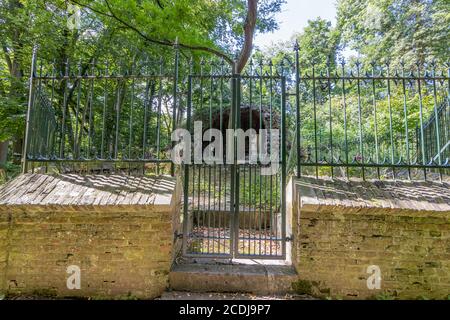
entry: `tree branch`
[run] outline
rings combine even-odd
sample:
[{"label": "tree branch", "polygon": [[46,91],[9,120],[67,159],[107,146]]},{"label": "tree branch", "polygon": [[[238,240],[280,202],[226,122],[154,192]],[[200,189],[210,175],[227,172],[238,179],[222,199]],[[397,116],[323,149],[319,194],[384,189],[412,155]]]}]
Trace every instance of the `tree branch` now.
[{"label": "tree branch", "polygon": [[156,2],[161,9],[164,9],[164,7],[159,0],[156,0]]},{"label": "tree branch", "polygon": [[112,9],[110,4],[108,0],[104,0],[108,9],[109,13],[104,12],[93,8],[93,7],[75,0],[69,0],[72,2],[80,6],[88,9],[95,13],[114,19],[136,33],[144,39],[149,42],[155,44],[166,46],[173,46],[177,45],[181,48],[192,50],[204,51],[215,55],[222,58],[226,61],[231,65],[233,65],[233,60],[229,56],[222,52],[218,50],[204,46],[189,45],[182,43],[176,43],[165,39],[161,40],[151,38],[142,32],[136,27],[130,24],[118,16]]},{"label": "tree branch", "polygon": [[239,74],[241,73],[247,63],[247,62],[251,55],[253,47],[253,41],[256,25],[257,17],[257,13],[258,7],[257,9],[258,0],[247,0],[248,6],[247,15],[244,27],[244,44],[235,67],[235,72]]}]

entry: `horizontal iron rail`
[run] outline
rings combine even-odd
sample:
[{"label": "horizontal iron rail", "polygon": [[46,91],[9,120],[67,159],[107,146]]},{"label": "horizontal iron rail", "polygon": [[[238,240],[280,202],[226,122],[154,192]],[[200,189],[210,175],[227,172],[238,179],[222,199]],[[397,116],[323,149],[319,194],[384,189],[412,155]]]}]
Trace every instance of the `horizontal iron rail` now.
[{"label": "horizontal iron rail", "polygon": [[[286,240],[284,238],[274,237],[259,237],[249,238],[244,236],[240,236],[236,239],[241,240],[257,241],[255,242],[262,241],[282,241]],[[209,236],[199,236],[194,233],[188,235],[192,239],[201,239],[224,240],[228,240],[232,238],[226,236],[225,237]]]},{"label": "horizontal iron rail", "polygon": [[346,80],[350,81],[357,80],[382,80],[403,81],[401,80],[415,81],[422,80],[420,81],[432,80],[436,80],[443,81],[450,80],[450,78],[446,76],[428,76],[430,77],[424,76],[397,76],[399,77],[393,76],[347,76],[349,75],[343,76],[332,76],[328,77],[324,76],[317,76],[311,77],[313,76],[300,75],[300,81],[311,80],[320,80],[324,81],[333,80]]},{"label": "horizontal iron rail", "polygon": [[161,160],[155,159],[135,159],[137,160],[131,159],[76,159],[44,159],[32,158],[28,157],[29,162],[55,163],[61,163],[65,162],[70,163],[172,163],[171,159],[159,159]]},{"label": "horizontal iron rail", "polygon": [[166,75],[80,75],[75,75],[73,76],[39,76],[33,77],[33,81],[46,80],[101,80],[110,79],[114,80],[125,79],[133,80],[133,79],[137,80],[158,79],[172,79],[174,76]]},{"label": "horizontal iron rail", "polygon": [[268,254],[266,255],[257,255],[238,253],[240,254],[236,254],[235,259],[241,259],[239,258],[248,259],[252,259],[271,260],[285,260],[286,256],[285,254],[279,255]]},{"label": "horizontal iron rail", "polygon": [[366,168],[400,168],[405,169],[409,168],[422,169],[450,169],[450,164],[436,165],[429,165],[407,164],[370,164],[366,163],[362,164],[354,164],[324,163],[303,163],[303,162],[299,164],[302,166],[308,166],[313,167],[317,166],[322,167],[342,167],[361,168],[365,167]]},{"label": "horizontal iron rail", "polygon": [[[202,75],[190,75],[192,78],[197,79],[212,79],[210,78],[217,79],[223,78],[228,79],[230,79],[234,77],[237,77],[237,75],[233,75],[235,76],[228,74],[220,75],[212,74],[214,75],[204,74]],[[262,76],[256,75],[239,75],[238,77],[245,80],[252,79],[268,79],[266,80],[273,79],[281,79],[282,75],[260,75]]]},{"label": "horizontal iron rail", "polygon": [[[365,179],[365,168],[374,168],[380,178],[380,168],[407,169],[410,178],[410,169],[423,169],[425,179],[429,170],[438,170],[441,176],[449,169],[448,150],[450,119],[448,100],[450,96],[450,73],[436,64],[418,65],[405,70],[403,64],[391,70],[389,65],[364,65],[358,62],[353,65],[338,62],[324,65],[300,63],[298,45],[294,49],[294,60],[288,56],[277,64],[263,62],[251,63],[242,74],[236,75],[222,63],[212,60],[210,64],[204,60],[196,66],[193,62],[178,63],[178,50],[173,61],[153,60],[127,67],[114,63],[66,63],[35,66],[30,78],[30,105],[33,128],[25,145],[28,149],[24,162],[103,162],[170,163],[166,153],[173,144],[169,135],[178,125],[185,125],[188,84],[190,80],[193,92],[193,120],[202,117],[209,123],[204,129],[225,120],[231,107],[231,80],[240,81],[242,88],[240,105],[250,105],[247,117],[251,125],[258,120],[272,119],[280,110],[282,78],[285,82],[284,95],[286,102],[286,137],[283,142],[289,153],[288,161],[289,171],[302,175],[302,168],[316,167],[315,174],[335,176],[334,169],[318,171],[320,167],[346,168],[346,177],[360,173],[349,172],[349,168],[361,168]],[[310,152],[308,162],[302,155],[306,152]],[[229,124],[221,122],[220,129],[225,129]],[[360,158],[358,162],[351,162],[354,157]],[[49,122],[40,128],[41,121]],[[305,174],[312,174],[308,168]]]},{"label": "horizontal iron rail", "polygon": [[190,253],[186,253],[182,255],[187,258],[202,258],[202,257],[210,259],[231,259],[232,257],[232,255],[231,254],[227,254],[209,253],[194,253],[196,254]]}]

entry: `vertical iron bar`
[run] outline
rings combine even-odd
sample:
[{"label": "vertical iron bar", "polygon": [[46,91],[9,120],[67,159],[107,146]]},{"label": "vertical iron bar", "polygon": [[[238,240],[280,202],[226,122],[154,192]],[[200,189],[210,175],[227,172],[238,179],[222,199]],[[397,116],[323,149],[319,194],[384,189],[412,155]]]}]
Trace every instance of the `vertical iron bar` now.
[{"label": "vertical iron bar", "polygon": [[299,45],[297,40],[294,47],[295,55],[295,83],[296,89],[295,87],[296,105],[296,126],[297,156],[297,177],[300,178],[301,176],[301,134],[300,111],[300,80],[299,57]]},{"label": "vertical iron bar", "polygon": [[[33,111],[38,113],[37,114],[35,118],[35,123],[40,125],[35,130],[34,137],[35,138],[31,140],[32,152],[35,154],[32,156],[40,158],[42,155],[42,147],[43,127],[41,124],[45,123],[43,117],[45,116],[45,112],[42,105],[39,105],[37,109]],[[42,59],[39,67],[38,82],[37,88],[37,92],[42,93],[42,78],[41,80],[42,74]],[[41,104],[44,103],[41,97]]]},{"label": "vertical iron bar", "polygon": [[37,53],[37,48],[36,45],[33,49],[31,65],[29,81],[29,91],[27,111],[26,122],[26,128],[24,140],[24,148],[22,157],[23,165],[22,172],[27,174],[28,168],[28,154],[30,134],[30,118],[34,100],[34,93],[33,89],[34,77],[35,68]]},{"label": "vertical iron bar", "polygon": [[373,98],[374,116],[374,120],[375,140],[375,153],[377,168],[377,178],[380,179],[380,169],[378,165],[379,165],[379,147],[378,134],[377,113],[376,93],[375,74],[375,66],[373,63],[372,68],[372,92]]},{"label": "vertical iron bar", "polygon": [[[240,223],[239,225],[240,209],[239,205],[240,203],[240,167],[237,161],[237,138],[238,137],[234,136],[234,155],[235,177],[235,199],[234,203],[235,213],[235,241],[235,256],[239,253],[238,249],[240,232]],[[234,124],[233,128],[235,130],[241,127],[240,119],[241,93],[241,76],[236,74],[235,89],[235,96],[234,119]]]},{"label": "vertical iron bar", "polygon": [[[189,161],[183,164],[184,168],[184,184],[183,213],[183,252],[186,253],[187,247],[187,241],[189,236],[188,233],[188,227],[189,219],[188,215],[189,197]],[[192,135],[191,126],[191,119],[192,97],[192,77],[190,74],[188,77],[188,86],[187,91],[188,89],[187,106],[187,116],[186,125],[187,129]],[[192,191],[194,192],[194,188]]]},{"label": "vertical iron bar", "polygon": [[160,133],[161,127],[160,129],[161,117],[162,97],[162,93],[163,71],[163,62],[162,57],[160,61],[159,83],[157,112],[157,116],[156,143],[156,147],[157,151],[156,157],[158,161],[157,165],[157,175],[161,174],[160,173],[160,167],[159,163],[160,157]]},{"label": "vertical iron bar", "polygon": [[[265,223],[265,211],[262,210],[262,190],[263,184],[262,186],[261,169],[261,162],[259,165],[259,220],[260,226],[259,231],[260,229],[259,236],[259,254],[262,255],[262,230],[263,220]],[[261,60],[259,66],[260,67],[259,82],[259,124],[260,130],[263,126],[262,114],[263,94],[263,64]],[[264,194],[266,193],[266,189],[264,187]],[[261,143],[265,143],[262,140]],[[265,228],[263,232],[266,232]]]},{"label": "vertical iron bar", "polygon": [[328,59],[327,68],[327,78],[328,94],[329,114],[329,134],[330,154],[330,159],[331,167],[330,165],[331,176],[333,179],[334,175],[334,169],[333,165],[334,161],[333,156],[333,136],[332,115],[332,104],[331,91],[330,70],[330,62]]},{"label": "vertical iron bar", "polygon": [[358,102],[358,116],[359,138],[359,150],[362,163],[362,177],[364,181],[365,179],[365,161],[363,143],[362,119],[361,100],[360,76],[360,63],[357,62],[356,66],[357,68],[357,92],[358,98],[357,96]]},{"label": "vertical iron bar", "polygon": [[93,100],[94,90],[94,78],[95,74],[94,73],[95,65],[95,61],[92,61],[91,74],[90,88],[89,99],[89,114],[88,135],[88,147],[87,151],[86,158],[91,159],[92,152],[91,154],[92,149],[93,135],[92,130],[94,118],[93,120],[93,104],[94,98]]},{"label": "vertical iron bar", "polygon": [[[51,92],[50,107],[53,112],[54,109],[53,103],[54,99],[54,95],[55,89],[54,91],[55,77],[55,61],[53,61],[52,66],[52,76],[51,85],[52,87]],[[57,155],[54,153],[56,153],[54,139],[55,132],[52,133],[51,145],[51,149],[48,157],[51,158]],[[56,130],[56,128],[53,129]]]},{"label": "vertical iron bar", "polygon": [[[211,214],[213,214],[211,210],[211,184],[212,180],[211,169],[212,165],[208,165],[208,236],[211,229]],[[209,129],[212,129],[212,106],[213,84],[213,64],[211,60],[210,65],[210,82],[209,103]],[[210,252],[210,242],[208,239],[208,252]],[[213,245],[212,248],[214,252],[214,239],[213,241]],[[214,230],[212,230],[213,234],[212,232],[214,238]]]},{"label": "vertical iron bar", "polygon": [[64,159],[65,139],[65,129],[66,115],[68,111],[68,103],[67,98],[68,100],[67,93],[67,87],[69,79],[69,61],[67,58],[65,68],[65,73],[64,80],[65,78],[64,87],[63,108],[62,122],[61,127],[60,150],[60,159]]},{"label": "vertical iron bar", "polygon": [[[223,166],[219,166],[219,204],[218,202],[219,218],[218,229],[219,235],[218,244],[219,242],[218,250],[221,254],[220,246],[221,248],[222,220],[223,215],[223,250],[226,254],[226,247],[225,243],[226,233],[226,206],[226,167],[224,163]],[[219,125],[220,131],[222,134],[223,126],[223,72],[224,62],[222,59],[220,70],[220,79],[219,88],[220,92],[219,111]],[[225,178],[224,185],[224,203],[223,214],[221,210],[222,206],[222,198],[221,194],[222,190],[222,171],[224,171],[224,180]],[[223,154],[221,160],[223,163]]]},{"label": "vertical iron bar", "polygon": [[347,105],[346,100],[345,73],[345,62],[343,61],[341,62],[342,74],[342,86],[343,98],[344,118],[344,132],[345,158],[346,178],[349,179],[349,160],[348,143],[348,139],[347,118]]},{"label": "vertical iron bar", "polygon": [[[213,253],[221,253],[217,249],[217,235],[216,237],[217,229],[217,220],[216,222],[217,217],[216,200],[217,182],[217,178],[216,173],[217,173],[218,163],[214,162],[212,169],[213,170],[212,179],[210,174],[210,178],[213,182],[212,187],[213,187],[212,196],[212,205],[213,217],[212,227],[213,233]],[[214,94],[214,80],[213,73],[214,75],[213,65],[213,61],[211,61],[211,77],[210,82],[211,80],[210,97],[210,129],[214,128],[213,127],[212,122],[212,102]],[[215,154],[217,151],[215,149]]]},{"label": "vertical iron bar", "polygon": [[103,105],[102,124],[102,130],[100,158],[105,160],[104,153],[105,136],[106,126],[106,122],[107,102],[108,95],[107,88],[108,82],[109,64],[110,63],[106,62],[105,76],[104,91],[104,101]]},{"label": "vertical iron bar", "polygon": [[[235,136],[233,135],[231,142],[233,146],[233,162],[231,165],[230,197],[230,209],[233,214],[232,225],[231,230],[231,244],[230,249],[232,254],[232,258],[234,258],[236,254],[238,247],[238,242],[237,240],[238,236],[237,232],[239,227],[239,220],[238,222],[236,203],[238,203],[237,196],[237,187],[236,183],[237,179],[236,156],[236,149]],[[230,112],[231,122],[231,129],[236,129],[236,123],[237,101],[237,79],[238,75],[233,74],[231,82],[231,90],[232,103]],[[226,150],[229,150],[228,146]]]},{"label": "vertical iron bar", "polygon": [[402,83],[403,99],[404,115],[405,131],[406,157],[408,169],[408,179],[411,180],[410,156],[409,141],[408,119],[407,104],[406,87],[406,83],[404,69],[404,63],[402,63]]},{"label": "vertical iron bar", "polygon": [[[433,92],[434,108],[435,126],[436,136],[437,142],[436,140],[437,151],[438,165],[440,166],[442,165],[441,148],[441,143],[440,139],[441,139],[440,131],[439,116],[438,109],[437,92],[435,68],[435,62],[433,62],[432,65],[432,74]],[[440,180],[442,183],[442,171],[438,168]],[[435,157],[433,160],[434,161]]]},{"label": "vertical iron bar", "polygon": [[[150,82],[147,78],[144,100],[144,128],[143,132],[142,151],[142,159],[146,159],[147,138],[147,132],[148,128],[147,124],[148,120],[148,106],[151,101],[149,103],[150,98],[149,99],[150,83]],[[152,92],[151,94],[153,95],[153,88],[152,87]],[[152,96],[151,95],[151,99],[153,99],[153,96]]]},{"label": "vertical iron bar", "polygon": [[318,156],[318,150],[317,129],[317,116],[316,95],[316,85],[315,68],[315,64],[314,61],[312,66],[313,90],[313,111],[314,131],[314,141],[315,157],[315,161],[316,165],[315,168],[316,174],[316,178],[318,178],[319,174],[319,169],[318,165],[319,161]]},{"label": "vertical iron bar", "polygon": [[390,75],[390,71],[389,64],[387,64],[387,98],[388,102],[389,118],[389,127],[390,139],[391,149],[390,147],[391,155],[391,162],[393,174],[393,179],[395,180],[396,178],[394,162],[395,164],[395,149],[393,137],[393,122],[392,113],[391,94]]},{"label": "vertical iron bar", "polygon": [[[248,214],[251,220],[250,225],[255,224],[256,218],[255,212],[253,207],[252,196],[252,166],[250,158],[251,154],[250,155],[251,149],[251,142],[249,139],[249,155],[248,160],[249,180],[248,203]],[[253,104],[252,97],[252,87],[253,65],[253,60],[250,60],[249,69],[250,67],[249,73],[250,77],[249,78],[249,126],[250,133],[252,131],[253,121],[253,111],[252,102]],[[255,244],[254,233],[253,236],[253,241],[250,240],[250,229],[249,232],[249,255],[252,241],[253,243],[253,254],[256,254],[255,249]]]},{"label": "vertical iron bar", "polygon": [[[85,122],[86,118],[86,114],[89,108],[90,103],[91,91],[91,81],[87,81],[85,99],[85,106],[82,113],[82,117],[81,121],[79,139],[79,146],[78,150],[79,154],[79,158],[81,154],[81,149],[83,142],[83,137]],[[89,71],[88,64],[86,70],[87,79],[89,79]]]},{"label": "vertical iron bar", "polygon": [[282,80],[282,85],[281,118],[281,161],[282,165],[281,172],[281,214],[282,224],[281,228],[282,248],[282,252],[281,252],[284,258],[286,251],[286,241],[285,243],[286,235],[286,146],[287,142],[286,137],[286,79],[283,75]]},{"label": "vertical iron bar", "polygon": [[[133,119],[134,105],[135,85],[135,79],[133,76],[132,82],[131,95],[130,108],[129,127],[129,135],[128,158],[131,159],[132,159],[132,154],[133,134]],[[132,72],[133,74],[133,69]]]},{"label": "vertical iron bar", "polygon": [[75,118],[75,124],[74,145],[74,159],[78,159],[79,158],[79,154],[78,133],[78,121],[80,105],[81,94],[82,84],[82,71],[81,60],[78,65],[78,76],[77,97],[76,105]]},{"label": "vertical iron bar", "polygon": [[[446,137],[446,141],[449,141],[450,139],[450,62],[448,62],[447,67],[447,102],[446,111],[444,111],[444,116],[445,114],[444,120],[446,124],[446,131],[445,129]],[[450,151],[448,154],[450,159]],[[449,172],[449,170],[447,170],[447,175]]]},{"label": "vertical iron bar", "polygon": [[117,81],[117,89],[116,100],[116,116],[115,131],[114,152],[114,159],[118,159],[118,151],[120,128],[119,130],[120,123],[121,95],[121,86],[124,82],[119,79]]},{"label": "vertical iron bar", "polygon": [[[273,141],[271,140],[272,130],[272,125],[273,127],[272,121],[273,115],[272,117],[273,107],[273,65],[272,60],[270,60],[269,65],[270,70],[269,85],[269,111],[270,115],[269,119],[270,127],[269,141]],[[270,194],[269,192],[270,199],[269,203],[270,221],[271,221],[270,226],[271,230],[270,235],[270,253],[272,256],[273,239],[273,227],[274,227],[272,222],[275,220],[273,216],[274,215],[273,204],[273,177],[271,174],[270,179]],[[271,155],[272,153],[272,147],[274,146],[269,146],[271,150],[270,151]]]},{"label": "vertical iron bar", "polygon": [[[179,53],[178,36],[175,41],[174,50],[175,48],[175,66],[174,75],[173,94],[173,98],[172,119],[172,130],[174,131],[176,128],[177,110],[177,106],[178,101],[177,99],[178,91],[178,87],[179,65]],[[171,163],[171,167],[170,171],[172,177],[175,173],[175,168],[173,162]],[[174,146],[174,142],[172,142],[172,149]]]},{"label": "vertical iron bar", "polygon": [[[426,164],[425,141],[424,138],[424,134],[423,113],[423,103],[422,90],[420,76],[420,65],[418,62],[417,66],[418,72],[417,78],[418,84],[419,106],[420,128],[420,140],[422,161],[422,165],[425,166]],[[426,181],[427,173],[426,168],[424,167],[424,178]]]}]

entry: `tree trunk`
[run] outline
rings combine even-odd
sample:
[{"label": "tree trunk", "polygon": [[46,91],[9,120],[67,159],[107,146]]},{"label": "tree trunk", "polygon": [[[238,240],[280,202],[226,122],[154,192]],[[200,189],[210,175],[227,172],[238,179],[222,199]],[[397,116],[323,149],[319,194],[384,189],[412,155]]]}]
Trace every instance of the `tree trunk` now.
[{"label": "tree trunk", "polygon": [[13,163],[16,164],[20,164],[22,160],[23,146],[23,140],[24,140],[22,136],[16,136],[16,137],[13,143]]},{"label": "tree trunk", "polygon": [[8,151],[9,141],[4,141],[0,142],[0,168],[3,168],[7,161],[8,155]]},{"label": "tree trunk", "polygon": [[243,47],[240,54],[235,66],[235,73],[240,74],[246,65],[248,60],[251,55],[253,47],[253,40],[256,26],[258,6],[258,0],[248,0],[247,15],[244,27],[244,42]]}]

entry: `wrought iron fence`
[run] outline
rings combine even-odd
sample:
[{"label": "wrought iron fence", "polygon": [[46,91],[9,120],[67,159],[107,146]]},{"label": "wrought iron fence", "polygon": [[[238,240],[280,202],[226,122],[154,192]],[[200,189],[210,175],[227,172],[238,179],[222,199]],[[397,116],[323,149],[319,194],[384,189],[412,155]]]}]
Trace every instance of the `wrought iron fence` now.
[{"label": "wrought iron fence", "polygon": [[[173,171],[169,154],[171,147],[171,136],[177,116],[178,80],[178,50],[174,60],[168,65],[161,59],[154,61],[147,60],[118,66],[115,60],[102,63],[93,61],[73,63],[67,61],[60,65],[37,60],[35,55],[33,59],[33,72],[30,79],[29,111],[25,152],[24,171],[36,167],[48,169],[49,164],[56,165],[58,169],[64,171],[115,172],[119,171],[128,172],[147,170],[151,164],[157,173]],[[114,69],[120,72],[111,72],[114,63]]]},{"label": "wrought iron fence", "polygon": [[[423,158],[431,160],[435,162],[441,157],[441,159],[450,159],[450,112],[449,103],[444,101],[445,102],[441,102],[440,107],[437,111],[437,118],[434,112],[431,117],[423,126],[423,143],[424,149],[420,148],[416,151],[420,159],[423,151],[425,153]],[[416,137],[419,138],[421,132],[420,127],[416,127]],[[439,128],[440,132],[438,137],[436,133],[436,128]],[[420,146],[420,141],[417,141],[415,145]]]},{"label": "wrought iron fence", "polygon": [[[207,64],[202,60],[198,74],[189,76],[186,120],[186,128],[191,132],[192,146],[195,151],[195,142],[206,138],[200,149],[205,150],[213,139],[205,132],[212,127],[222,133],[222,139],[214,137],[214,142],[222,142],[223,153],[214,155],[218,163],[184,164],[184,209],[183,252],[186,257],[284,259],[286,250],[286,201],[284,186],[286,182],[285,165],[286,161],[285,102],[285,77],[281,76],[271,64],[250,64],[248,69],[241,75],[231,75],[222,62]],[[250,144],[252,132],[260,135],[263,129],[272,129],[266,142],[271,154],[276,154],[272,162],[266,163],[256,154]],[[229,136],[224,132],[229,129],[240,129],[248,134],[244,137]],[[195,134],[194,121],[200,121],[202,128],[200,136]],[[280,149],[276,147],[272,140],[275,135],[281,143]],[[265,173],[273,164],[275,167],[272,174]],[[237,149],[241,149],[243,158],[237,158]],[[229,156],[230,144],[232,148],[231,162]]]},{"label": "wrought iron fence", "polygon": [[296,143],[296,154],[291,155],[291,168],[295,157],[296,175],[308,174],[317,176],[375,178],[427,178],[427,174],[434,177],[449,173],[449,159],[448,155],[449,129],[448,107],[450,91],[449,69],[441,69],[434,63],[424,67],[418,64],[415,70],[406,70],[402,64],[393,70],[390,65],[378,66],[374,64],[364,65],[357,61],[353,64],[339,63],[313,63],[309,65],[302,65],[299,61],[299,48],[295,47],[293,85],[295,93],[291,98],[291,117],[295,112],[295,119],[291,119],[291,126],[296,135],[292,138]]},{"label": "wrought iron fence", "polygon": [[[411,70],[402,65],[398,66],[339,62],[335,61],[308,63],[300,62],[298,45],[293,52],[276,62],[254,61],[248,65],[242,76],[249,76],[250,88],[256,88],[258,81],[265,81],[276,75],[285,77],[287,97],[285,146],[288,150],[287,166],[290,174],[371,179],[419,179],[442,178],[449,173],[449,106],[450,84],[449,68],[435,64],[418,65]],[[173,145],[169,136],[175,127],[185,125],[189,75],[200,74],[213,79],[213,96],[193,97],[212,103],[211,111],[207,108],[191,116],[205,121],[204,131],[215,124],[219,108],[219,80],[228,81],[232,78],[231,68],[222,62],[198,63],[181,59],[176,48],[173,60],[146,60],[122,66],[120,73],[112,74],[107,64],[90,61],[86,63],[36,64],[31,79],[25,165],[25,169],[51,163],[59,163],[63,170],[71,170],[71,164],[85,165],[84,169],[96,172],[122,170],[130,172],[144,170],[151,164],[157,172],[174,170],[168,153]],[[240,112],[251,121],[252,106],[273,119],[279,115],[280,95],[275,95],[271,100],[257,101],[256,91],[242,90]],[[272,83],[272,92],[281,92],[280,83]],[[224,90],[225,100],[232,99]],[[225,111],[231,107],[227,104],[222,106]]]}]

